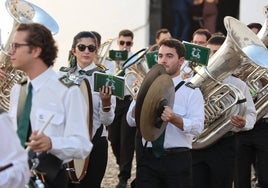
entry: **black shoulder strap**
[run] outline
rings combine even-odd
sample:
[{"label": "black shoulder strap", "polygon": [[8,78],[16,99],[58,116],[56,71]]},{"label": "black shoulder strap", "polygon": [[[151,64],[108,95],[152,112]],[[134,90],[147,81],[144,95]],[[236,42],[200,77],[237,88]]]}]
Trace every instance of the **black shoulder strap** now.
[{"label": "black shoulder strap", "polygon": [[180,84],[179,82],[175,88],[175,93],[185,82],[186,81],[181,81]]},{"label": "black shoulder strap", "polygon": [[[179,82],[175,88],[175,93],[185,82],[186,81],[183,81]],[[147,147],[148,140],[147,142],[146,140],[145,145],[144,147],[143,145],[143,150]],[[143,151],[143,152],[144,152],[145,151]]]}]

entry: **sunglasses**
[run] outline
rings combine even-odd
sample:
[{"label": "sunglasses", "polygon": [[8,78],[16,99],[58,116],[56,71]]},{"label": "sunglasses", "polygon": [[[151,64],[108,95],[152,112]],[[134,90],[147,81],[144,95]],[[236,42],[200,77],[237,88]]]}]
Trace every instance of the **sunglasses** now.
[{"label": "sunglasses", "polygon": [[93,52],[96,51],[96,46],[92,45],[89,45],[87,46],[83,44],[78,44],[80,45],[77,45],[78,50],[82,52],[86,50],[87,47],[89,51],[89,52]]},{"label": "sunglasses", "polygon": [[132,44],[132,42],[130,41],[119,41],[119,44],[122,46],[126,44],[126,46],[131,46]]}]

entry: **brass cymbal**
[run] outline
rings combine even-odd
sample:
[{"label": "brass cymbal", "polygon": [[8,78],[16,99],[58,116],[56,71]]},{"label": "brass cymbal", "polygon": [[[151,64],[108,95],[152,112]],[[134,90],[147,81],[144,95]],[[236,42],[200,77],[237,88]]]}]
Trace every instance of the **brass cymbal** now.
[{"label": "brass cymbal", "polygon": [[174,85],[172,80],[168,74],[162,74],[155,79],[149,88],[149,89],[144,99],[144,101],[141,109],[140,124],[140,130],[142,135],[145,140],[149,141],[153,141],[157,139],[162,133],[165,129],[167,124],[167,122],[163,122],[161,118],[161,115],[164,109],[164,106],[170,106],[172,109],[174,102],[175,90]]},{"label": "brass cymbal", "polygon": [[150,70],[145,76],[145,77],[142,82],[141,86],[139,89],[139,90],[136,101],[135,116],[136,125],[139,129],[140,122],[140,118],[142,105],[145,97],[149,88],[155,79],[159,76],[163,74],[167,74],[167,73],[163,65],[157,64],[150,69]]}]

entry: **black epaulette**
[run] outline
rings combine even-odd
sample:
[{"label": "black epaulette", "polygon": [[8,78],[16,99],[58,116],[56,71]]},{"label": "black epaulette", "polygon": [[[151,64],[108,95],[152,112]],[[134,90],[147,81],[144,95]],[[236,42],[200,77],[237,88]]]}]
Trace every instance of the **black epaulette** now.
[{"label": "black epaulette", "polygon": [[62,84],[69,88],[70,87],[76,85],[77,85],[72,79],[71,81],[67,75],[65,75],[61,77],[60,76],[59,80]]}]

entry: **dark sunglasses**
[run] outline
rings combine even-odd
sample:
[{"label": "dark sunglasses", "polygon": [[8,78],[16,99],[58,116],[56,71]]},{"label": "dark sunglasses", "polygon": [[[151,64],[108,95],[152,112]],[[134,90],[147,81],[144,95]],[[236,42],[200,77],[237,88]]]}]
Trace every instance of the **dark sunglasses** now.
[{"label": "dark sunglasses", "polygon": [[119,44],[122,46],[126,44],[126,46],[131,46],[132,44],[132,42],[130,41],[119,41]]},{"label": "dark sunglasses", "polygon": [[87,46],[83,44],[78,44],[80,45],[77,45],[78,50],[82,52],[85,51],[86,48],[88,48],[89,52],[94,52],[96,50],[96,46],[92,45],[89,45]]}]

